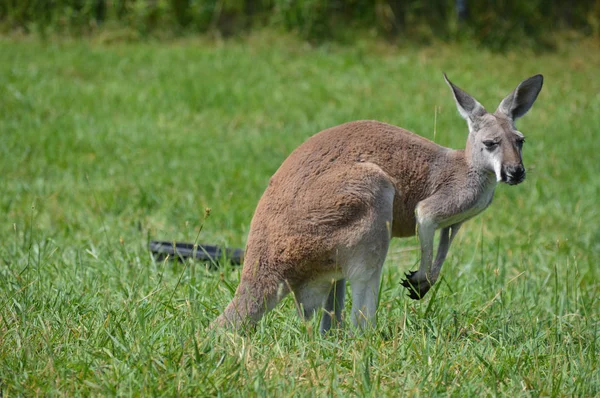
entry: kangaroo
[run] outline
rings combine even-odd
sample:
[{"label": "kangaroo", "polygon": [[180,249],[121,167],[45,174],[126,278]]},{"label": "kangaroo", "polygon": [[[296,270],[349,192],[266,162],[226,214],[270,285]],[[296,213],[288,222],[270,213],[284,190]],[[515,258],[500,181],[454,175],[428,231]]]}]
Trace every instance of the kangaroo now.
[{"label": "kangaroo", "polygon": [[[355,121],[325,130],[313,136],[293,151],[273,176],[257,206],[250,228],[240,283],[231,302],[211,326],[240,328],[254,325],[288,293],[293,292],[299,305],[300,315],[307,319],[324,306],[320,327],[322,332],[341,325],[347,279],[352,287],[352,323],[359,329],[374,326],[382,269],[391,238],[418,235],[421,252],[420,265],[417,271],[408,273],[402,283],[411,299],[421,299],[436,282],[450,246],[462,224],[490,206],[498,181],[513,185],[523,182],[526,174],[522,159],[523,134],[516,130],[515,121],[531,109],[543,85],[543,75],[536,75],[521,82],[513,92],[503,99],[494,114],[488,113],[478,101],[452,83],[444,73],[444,79],[451,89],[460,115],[466,120],[469,131],[464,151],[449,149],[401,128],[376,121]],[[434,259],[434,234],[439,228],[440,236],[437,253]]]}]

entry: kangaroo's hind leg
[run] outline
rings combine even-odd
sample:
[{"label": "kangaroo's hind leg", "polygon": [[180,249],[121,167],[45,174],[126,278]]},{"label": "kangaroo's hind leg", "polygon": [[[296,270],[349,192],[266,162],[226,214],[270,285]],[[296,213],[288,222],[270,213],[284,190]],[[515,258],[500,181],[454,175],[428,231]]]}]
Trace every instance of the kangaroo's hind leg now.
[{"label": "kangaroo's hind leg", "polygon": [[349,280],[352,291],[352,320],[355,326],[362,329],[368,326],[375,326],[376,320],[375,314],[378,303],[382,270],[391,238],[391,231],[393,219],[393,206],[395,190],[392,184],[385,177],[374,180],[378,184],[373,184],[367,192],[371,192],[369,209],[362,221],[360,228],[359,238],[356,243],[346,250],[344,276]]},{"label": "kangaroo's hind leg", "polygon": [[341,327],[342,319],[342,312],[344,308],[346,283],[346,279],[341,279],[332,283],[329,294],[324,306],[324,310],[320,326],[321,333],[325,333],[333,327]]},{"label": "kangaroo's hind leg", "polygon": [[318,281],[311,281],[304,284],[299,288],[294,290],[295,298],[299,306],[301,311],[299,315],[306,320],[308,320],[321,308],[325,305],[328,298],[328,295],[331,288],[331,281],[323,280]]},{"label": "kangaroo's hind leg", "polygon": [[354,326],[360,329],[364,329],[369,326],[374,327],[376,323],[376,312],[378,301],[381,278],[381,273],[383,264],[383,260],[380,265],[375,270],[366,277],[350,278],[350,282],[352,289],[352,319]]}]

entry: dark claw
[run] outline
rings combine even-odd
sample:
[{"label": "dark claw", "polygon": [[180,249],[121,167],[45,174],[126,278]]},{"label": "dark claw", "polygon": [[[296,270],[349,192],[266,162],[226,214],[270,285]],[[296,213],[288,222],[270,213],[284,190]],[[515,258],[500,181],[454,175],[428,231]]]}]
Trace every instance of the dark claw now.
[{"label": "dark claw", "polygon": [[430,285],[426,285],[422,287],[417,288],[419,290],[412,288],[411,289],[408,296],[409,297],[414,300],[421,300],[430,289]]},{"label": "dark claw", "polygon": [[415,275],[417,271],[408,271],[410,272],[406,272],[405,275],[407,278],[411,278]]},{"label": "dark claw", "polygon": [[410,280],[417,272],[410,272],[406,274],[407,278],[402,281],[401,285],[409,290],[408,297],[414,300],[421,300],[430,289],[431,285],[427,283],[411,282]]}]

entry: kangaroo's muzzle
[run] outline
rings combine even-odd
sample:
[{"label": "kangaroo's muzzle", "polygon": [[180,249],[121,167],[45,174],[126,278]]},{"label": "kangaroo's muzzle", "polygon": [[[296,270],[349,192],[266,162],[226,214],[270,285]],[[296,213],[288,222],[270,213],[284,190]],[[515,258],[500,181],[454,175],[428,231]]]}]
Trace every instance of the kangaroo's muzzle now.
[{"label": "kangaroo's muzzle", "polygon": [[516,166],[507,166],[502,168],[501,175],[502,182],[504,182],[510,185],[516,185],[524,181],[526,176],[526,172],[524,167],[521,165]]}]

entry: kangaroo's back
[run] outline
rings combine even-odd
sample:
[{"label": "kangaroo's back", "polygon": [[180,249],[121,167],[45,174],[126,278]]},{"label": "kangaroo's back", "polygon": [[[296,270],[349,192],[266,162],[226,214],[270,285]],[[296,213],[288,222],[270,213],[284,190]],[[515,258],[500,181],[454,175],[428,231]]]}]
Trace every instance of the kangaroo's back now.
[{"label": "kangaroo's back", "polygon": [[[433,142],[402,128],[376,121],[356,121],[337,126],[323,131],[311,137],[294,151],[284,162],[271,179],[268,187],[258,205],[257,212],[264,208],[273,217],[278,219],[277,225],[290,225],[290,228],[301,228],[306,221],[304,210],[318,202],[319,198],[336,196],[337,183],[320,184],[316,182],[331,179],[348,182],[345,170],[358,163],[373,164],[380,168],[388,177],[395,189],[394,216],[393,236],[412,236],[415,230],[414,211],[418,202],[431,194],[431,190],[437,188],[432,181],[440,178],[440,174],[450,170],[440,170],[439,164],[447,162],[454,152]],[[296,219],[292,220],[290,209],[297,209]],[[351,215],[340,214],[340,221],[348,220]]]}]

